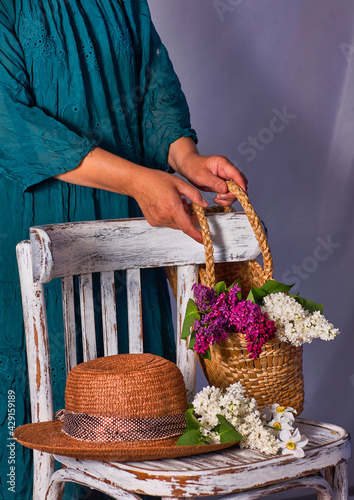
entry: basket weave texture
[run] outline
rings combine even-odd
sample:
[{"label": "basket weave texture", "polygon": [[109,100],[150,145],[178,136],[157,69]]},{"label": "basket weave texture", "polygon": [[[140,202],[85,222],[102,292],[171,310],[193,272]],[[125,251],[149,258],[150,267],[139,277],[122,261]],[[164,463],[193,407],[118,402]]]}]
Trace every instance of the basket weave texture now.
[{"label": "basket weave texture", "polygon": [[277,337],[266,343],[259,358],[255,360],[249,357],[247,349],[247,342],[242,334],[234,333],[225,341],[211,347],[212,362],[199,358],[200,363],[209,384],[223,389],[236,382],[241,382],[247,395],[255,398],[260,409],[272,403],[277,403],[283,406],[291,406],[297,410],[298,414],[303,410],[304,396],[304,385],[302,373],[302,347],[297,347],[281,342]]},{"label": "basket weave texture", "polygon": [[[276,337],[264,345],[259,359],[251,359],[247,350],[247,342],[242,334],[234,333],[225,341],[211,346],[211,361],[198,358],[209,384],[216,387],[225,388],[236,382],[241,382],[247,395],[256,399],[260,409],[269,404],[277,403],[283,406],[292,406],[300,414],[303,409],[304,399],[304,389],[302,365],[303,347],[295,347],[290,344],[282,342]],[[198,217],[204,242],[206,261],[205,267],[200,270],[199,277],[202,284],[208,286],[214,286],[216,282],[223,281],[229,286],[238,278],[241,282],[243,298],[246,298],[251,287],[261,287],[265,282],[273,277],[273,266],[271,254],[267,240],[260,221],[247,196],[239,186],[232,182],[227,182],[229,191],[233,193],[240,202],[248,218],[259,244],[263,258],[263,267],[255,261],[228,263],[214,265],[212,242],[207,218],[202,207],[192,205]]]}]

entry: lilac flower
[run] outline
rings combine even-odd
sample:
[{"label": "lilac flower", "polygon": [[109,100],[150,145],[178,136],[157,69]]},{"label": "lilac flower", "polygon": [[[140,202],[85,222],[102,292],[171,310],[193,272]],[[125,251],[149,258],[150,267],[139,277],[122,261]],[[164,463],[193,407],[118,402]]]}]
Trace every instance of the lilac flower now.
[{"label": "lilac flower", "polygon": [[230,330],[227,320],[224,317],[216,315],[213,311],[202,316],[201,320],[196,320],[193,325],[193,329],[196,337],[194,349],[198,354],[204,354],[211,345],[226,339]]},{"label": "lilac flower", "polygon": [[195,302],[199,310],[199,311],[203,312],[210,311],[216,302],[217,298],[216,292],[212,289],[206,286],[199,284],[193,284],[192,288],[195,298]]},{"label": "lilac flower", "polygon": [[241,291],[241,288],[237,285],[239,284],[234,284],[234,285],[229,292],[228,297],[228,301],[229,305],[231,308],[236,306],[236,305],[239,301],[237,294]]},{"label": "lilac flower", "polygon": [[276,329],[274,321],[269,320],[267,313],[262,314],[261,307],[249,300],[240,300],[237,295],[241,288],[236,284],[229,290],[217,295],[214,289],[199,284],[195,284],[192,288],[195,296],[195,302],[198,308],[200,315],[200,319],[196,320],[193,325],[193,331],[195,335],[195,340],[194,349],[198,354],[203,354],[214,344],[226,339],[232,331],[239,332],[244,335],[248,343],[247,347],[250,357],[256,359],[261,353],[263,345],[269,340],[275,336]]},{"label": "lilac flower", "polygon": [[230,316],[230,324],[234,326],[236,331],[245,335],[245,339],[249,342],[247,348],[251,358],[258,359],[264,344],[275,336],[276,329],[273,321],[269,320],[267,314],[262,314],[260,306],[253,304],[251,300],[247,300],[245,301],[241,301],[232,308]]},{"label": "lilac flower", "polygon": [[229,317],[229,306],[227,298],[225,291],[224,293],[220,294],[215,303],[214,308],[213,306],[213,311],[217,317],[219,317],[223,316],[225,319]]}]

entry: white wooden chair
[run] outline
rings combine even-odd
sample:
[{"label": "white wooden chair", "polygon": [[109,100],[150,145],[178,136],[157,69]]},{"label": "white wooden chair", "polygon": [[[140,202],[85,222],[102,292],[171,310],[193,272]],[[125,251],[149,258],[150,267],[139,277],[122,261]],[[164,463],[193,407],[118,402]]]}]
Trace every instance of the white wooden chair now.
[{"label": "white wooden chair", "polygon": [[[50,359],[43,284],[55,278],[62,278],[66,367],[68,373],[76,364],[75,327],[73,291],[73,275],[79,275],[84,361],[96,357],[96,351],[91,273],[99,271],[101,282],[102,320],[104,336],[104,355],[117,354],[117,335],[114,288],[114,270],[127,269],[127,278],[130,352],[141,352],[143,348],[140,309],[140,268],[178,265],[177,336],[177,362],[184,376],[189,398],[193,396],[195,389],[195,356],[179,338],[184,311],[197,275],[197,264],[204,263],[204,248],[180,232],[163,228],[151,228],[144,219],[129,220],[88,222],[51,225],[31,228],[30,240],[19,243],[17,251],[22,293],[27,346],[32,418],[32,422],[52,420],[53,414]],[[166,498],[180,498],[224,494],[224,499],[251,499],[292,488],[307,487],[317,489],[319,499],[346,500],[348,488],[346,462],[350,455],[350,442],[347,432],[336,426],[299,419],[300,431],[309,437],[305,458],[297,459],[287,456],[268,457],[261,453],[236,447],[221,452],[173,460],[161,460],[131,463],[103,463],[34,452],[34,500],[60,499],[66,482],[84,484],[118,499],[136,499],[139,494],[157,495]],[[259,247],[245,214],[230,213],[208,216],[215,247],[215,262],[253,259],[259,254]],[[62,464],[62,468],[54,472],[54,458]],[[325,478],[318,473],[325,470]]]}]

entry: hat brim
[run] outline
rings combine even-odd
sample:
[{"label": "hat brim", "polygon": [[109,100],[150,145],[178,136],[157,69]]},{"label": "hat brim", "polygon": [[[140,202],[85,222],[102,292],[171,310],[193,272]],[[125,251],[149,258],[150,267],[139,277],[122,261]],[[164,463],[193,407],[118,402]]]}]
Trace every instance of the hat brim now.
[{"label": "hat brim", "polygon": [[113,461],[121,462],[183,457],[216,451],[233,446],[238,442],[217,444],[189,446],[176,446],[178,436],[170,438],[157,440],[134,442],[102,443],[83,441],[73,438],[61,431],[62,427],[62,422],[58,421],[45,422],[28,424],[18,427],[13,434],[14,439],[24,446],[33,449],[54,454],[82,459]]}]

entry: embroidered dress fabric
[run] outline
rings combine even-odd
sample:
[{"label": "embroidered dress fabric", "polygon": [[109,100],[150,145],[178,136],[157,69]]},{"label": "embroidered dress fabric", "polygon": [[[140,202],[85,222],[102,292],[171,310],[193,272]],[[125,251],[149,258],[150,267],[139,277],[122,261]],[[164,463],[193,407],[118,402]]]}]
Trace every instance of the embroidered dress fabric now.
[{"label": "embroidered dress fabric", "polygon": [[[75,168],[96,145],[139,164],[168,171],[167,154],[170,143],[183,136],[197,137],[191,128],[187,104],[167,53],[151,21],[146,0],[97,0],[86,2],[71,0],[0,0],[0,197],[2,206],[0,221],[0,417],[1,424],[0,475],[0,498],[32,499],[30,451],[16,443],[14,461],[11,465],[10,448],[12,427],[29,422],[30,416],[21,301],[15,252],[16,243],[28,237],[28,227],[35,225],[60,222],[141,216],[140,209],[134,200],[124,196],[58,181],[52,176]],[[145,349],[172,360],[174,356],[174,344],[166,281],[162,270],[148,270],[142,274],[142,295]],[[47,287],[48,311],[55,410],[63,407],[65,369],[64,365],[60,283],[53,282]],[[118,328],[125,331],[127,325],[124,275],[117,272]],[[15,492],[5,480],[12,464],[16,468]],[[75,491],[65,493],[64,498],[81,498]],[[127,349],[127,340],[123,338],[119,347],[121,353]],[[9,400],[15,403],[13,412]]]}]

